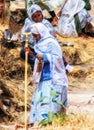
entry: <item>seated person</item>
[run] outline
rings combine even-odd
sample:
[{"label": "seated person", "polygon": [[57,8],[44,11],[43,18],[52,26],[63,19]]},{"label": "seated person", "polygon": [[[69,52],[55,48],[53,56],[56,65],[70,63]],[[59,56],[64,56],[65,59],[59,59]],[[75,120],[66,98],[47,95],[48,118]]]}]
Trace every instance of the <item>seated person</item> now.
[{"label": "seated person", "polygon": [[76,1],[72,0],[68,0],[62,8],[61,11],[61,15],[59,19],[58,24],[57,31],[62,35],[66,37],[72,37],[70,36],[76,37],[82,34],[83,33],[84,33],[90,36],[94,37],[94,28],[91,23],[92,18],[88,12],[89,9],[90,11],[91,7],[89,2],[88,4],[88,0],[78,0]]}]

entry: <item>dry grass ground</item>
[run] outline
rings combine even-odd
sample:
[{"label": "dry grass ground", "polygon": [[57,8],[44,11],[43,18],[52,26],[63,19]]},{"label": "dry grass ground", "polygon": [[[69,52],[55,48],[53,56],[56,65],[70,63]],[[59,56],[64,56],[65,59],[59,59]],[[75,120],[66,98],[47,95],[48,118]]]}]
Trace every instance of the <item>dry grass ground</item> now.
[{"label": "dry grass ground", "polygon": [[[0,117],[1,124],[0,125],[0,130],[15,130],[15,123],[23,123],[24,121],[24,112],[23,110],[24,104],[24,63],[25,62],[20,59],[20,45],[21,44],[17,43],[17,47],[10,49],[8,49],[2,46],[0,46],[0,74],[0,88],[3,88],[5,96],[9,94],[14,97],[6,99],[10,102],[10,109],[9,113],[12,117],[12,119],[11,120],[3,118]],[[90,94],[94,92],[94,38],[88,37],[69,38],[65,38],[58,35],[57,38],[58,36],[59,41],[68,43],[72,43],[75,47],[61,47],[64,55],[69,64],[73,65],[74,67],[79,68],[77,72],[71,75],[68,75],[69,83],[68,95],[69,94],[77,94],[81,97],[80,93],[81,94],[85,93]],[[31,128],[27,129],[30,130],[94,130],[94,118],[93,114],[88,113],[92,109],[91,113],[94,113],[93,108],[94,106],[94,100],[89,104],[88,112],[85,111],[86,105],[87,102],[88,104],[90,100],[86,97],[82,97],[82,100],[78,97],[79,98],[74,98],[70,96],[69,101],[68,120],[64,123],[59,119],[54,119],[54,120],[51,126],[44,127],[40,128],[39,127]],[[30,110],[30,107],[31,97],[34,90],[34,86],[32,85],[28,85],[28,95],[27,99],[28,105],[28,110]],[[30,67],[28,64],[28,84],[30,81],[32,72],[30,72]],[[94,18],[94,8],[93,8],[90,12]],[[94,2],[93,0],[91,0],[92,4],[92,8],[93,6],[94,7]],[[0,27],[0,29],[4,30],[4,26]],[[18,130],[24,130],[23,128],[19,128]],[[13,23],[13,27],[15,30],[14,26],[16,26],[16,24],[14,25]],[[1,31],[0,36],[3,35]],[[84,104],[85,102],[85,108],[82,104]],[[22,27],[18,27],[20,31],[20,29]],[[81,105],[80,103],[79,105],[79,101],[81,101]],[[85,98],[87,98],[88,99],[83,100]],[[28,115],[28,120],[29,118],[29,113]],[[12,28],[12,24],[10,27]],[[0,45],[2,45],[1,43],[0,41]],[[17,27],[16,30],[17,32]],[[75,102],[72,101],[74,100]]]},{"label": "dry grass ground", "polygon": [[63,52],[65,57],[66,57],[67,61],[75,67],[77,67],[79,71],[75,74],[73,75],[75,76],[69,76],[69,91],[72,92],[77,92],[77,93],[79,92],[94,91],[94,81],[93,83],[94,75],[94,49],[93,51],[94,45],[94,38],[88,37],[71,38],[63,38],[59,36],[59,40],[64,42],[71,43],[75,46],[73,47],[62,47]]}]

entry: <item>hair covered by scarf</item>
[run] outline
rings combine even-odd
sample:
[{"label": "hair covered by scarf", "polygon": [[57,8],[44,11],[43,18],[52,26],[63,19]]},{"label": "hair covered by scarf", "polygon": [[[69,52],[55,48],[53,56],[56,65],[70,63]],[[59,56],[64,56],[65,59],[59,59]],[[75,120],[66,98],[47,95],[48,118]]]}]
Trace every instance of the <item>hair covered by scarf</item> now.
[{"label": "hair covered by scarf", "polygon": [[[40,34],[41,36],[41,40],[38,41],[37,44],[34,45],[34,49],[37,54],[46,55],[47,58],[50,64],[50,70],[52,78],[52,82],[55,84],[63,86],[61,85],[67,85],[67,78],[64,65],[62,58],[62,52],[60,47],[56,39],[50,34],[48,29],[44,24],[40,23],[36,23],[32,25],[31,26],[31,32],[35,34]],[[35,67],[39,64],[38,63],[36,58],[35,64],[33,76],[33,79],[35,83],[37,83],[39,82],[38,78],[39,80],[41,75],[42,70],[41,72],[37,72],[37,67]],[[55,72],[55,77],[54,75]]]},{"label": "hair covered by scarf", "polygon": [[[62,52],[61,48],[58,43],[56,39],[50,34],[48,29],[44,24],[40,23],[36,23],[32,25],[31,26],[31,32],[35,34],[40,34],[41,36],[41,40],[38,41],[37,44],[34,45],[34,49],[37,54],[47,55],[46,56],[50,64],[51,73],[53,82],[55,84],[62,85],[60,86],[65,85],[67,85],[67,81],[68,83],[67,79],[64,65],[62,58]],[[37,74],[37,78],[38,80],[41,75],[42,74],[38,73],[36,73],[37,68],[36,70],[36,67],[34,67],[33,79],[35,80],[36,74]],[[36,61],[35,65],[37,65],[38,64],[36,60],[35,63]],[[35,82],[39,82],[37,81],[39,80],[35,81]],[[55,72],[55,77],[54,75]]]},{"label": "hair covered by scarf", "polygon": [[27,12],[28,15],[31,20],[32,20],[32,16],[35,12],[40,11],[42,14],[42,9],[40,8],[41,7],[36,4],[32,4],[34,5],[31,5]]},{"label": "hair covered by scarf", "polygon": [[44,24],[40,23],[36,23],[32,25],[31,26],[31,32],[35,34],[40,34],[41,38],[50,37],[48,36],[52,37],[51,36],[48,29],[47,28]]}]

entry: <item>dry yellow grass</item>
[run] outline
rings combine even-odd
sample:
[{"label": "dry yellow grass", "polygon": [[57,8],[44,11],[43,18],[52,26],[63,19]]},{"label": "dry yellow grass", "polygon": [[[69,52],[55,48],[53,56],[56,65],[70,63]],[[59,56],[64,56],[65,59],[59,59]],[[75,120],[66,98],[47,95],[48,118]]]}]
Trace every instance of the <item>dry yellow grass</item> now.
[{"label": "dry yellow grass", "polygon": [[[68,118],[65,122],[59,119],[55,118],[51,126],[49,125],[46,127],[35,129],[38,130],[94,130],[94,117],[92,116],[87,115],[83,114],[77,114],[79,115],[72,114],[67,116],[69,117]],[[28,130],[33,130],[33,128],[32,128]]]},{"label": "dry yellow grass", "polygon": [[[41,127],[37,125],[36,125],[33,127],[27,128],[27,130],[94,130],[94,117],[89,115],[83,114],[78,114],[76,115],[72,113],[73,114],[69,114],[67,120],[65,122],[62,120],[58,118],[54,118],[52,125],[49,125]],[[13,124],[11,125],[9,125],[5,126],[7,125],[2,125],[0,126],[0,130],[15,130],[15,127]],[[16,130],[24,130],[24,128],[17,128]]]},{"label": "dry yellow grass", "polygon": [[[74,66],[78,66],[80,69],[80,71],[73,76],[68,76],[69,80],[69,92],[74,93],[85,92],[89,93],[90,92],[94,92],[94,38],[89,38],[91,37],[85,38],[87,37],[69,38],[65,38],[58,35],[57,34],[58,39],[63,42],[70,43],[74,44],[74,47],[62,47],[62,50],[66,59],[67,59],[68,63],[72,64]],[[0,71],[5,74],[4,75],[0,77],[3,80],[0,80],[6,84],[8,84],[7,87],[11,92],[14,96],[14,100],[13,101],[18,103],[19,105],[19,106],[24,104],[24,79],[19,80],[20,75],[17,68],[23,68],[25,63],[15,58],[19,58],[19,50],[16,49],[7,51],[6,49],[2,51],[4,55],[5,56],[0,57],[2,59],[0,59],[2,64],[0,64],[1,65],[1,69]],[[27,130],[94,130],[94,118],[92,115],[88,114],[87,115],[83,113],[77,114],[77,115],[73,113],[71,114],[69,113],[68,115],[69,117],[67,121],[63,123],[61,119],[61,122],[59,119],[55,118],[52,124],[45,127],[39,128],[38,127],[34,128],[30,128]],[[22,123],[23,121],[24,123],[24,118],[21,118],[18,116],[19,112],[16,112],[15,109],[11,108],[13,112],[14,109],[14,116],[16,120],[16,115],[19,119],[12,122],[13,125],[8,126],[8,124],[6,127],[6,123],[3,127],[0,123],[0,130],[15,130],[14,124],[18,121]],[[16,72],[17,76],[16,78],[12,79],[8,77],[8,79],[7,81],[6,75],[9,74],[9,72],[12,72],[12,70]],[[28,104],[30,103],[31,99],[30,99],[33,92],[33,90],[31,90],[31,86],[28,86]],[[14,23],[13,27],[11,24],[10,28],[14,27],[14,29],[14,30],[11,31],[18,30],[20,30],[18,28],[16,29],[15,27],[18,27]],[[1,27],[0,29],[4,30],[6,28],[0,26]],[[91,0],[93,3],[92,2],[92,7],[94,6],[93,0]],[[92,13],[92,11],[90,11],[93,15],[94,17],[94,13]],[[94,8],[92,8],[93,12],[94,12]],[[0,35],[2,35],[2,32],[0,32]],[[11,61],[14,59],[16,59],[15,61]],[[7,72],[6,74],[3,72],[5,71]],[[17,129],[20,130],[24,130],[22,129]],[[23,74],[24,73],[20,74],[23,75]]]}]

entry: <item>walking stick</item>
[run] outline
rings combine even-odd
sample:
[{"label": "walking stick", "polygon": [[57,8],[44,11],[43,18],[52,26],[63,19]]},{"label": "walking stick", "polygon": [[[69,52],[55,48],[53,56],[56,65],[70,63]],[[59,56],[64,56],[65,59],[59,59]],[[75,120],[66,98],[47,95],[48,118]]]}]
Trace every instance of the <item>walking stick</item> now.
[{"label": "walking stick", "polygon": [[[27,121],[27,72],[28,58],[28,51],[26,51],[25,56],[25,97],[24,101],[25,109],[25,119],[24,117],[25,121],[24,119],[25,123],[25,130],[28,128],[26,127]],[[28,37],[31,33],[32,32],[27,32],[22,34],[25,35],[26,39],[25,47],[28,47]]]}]

